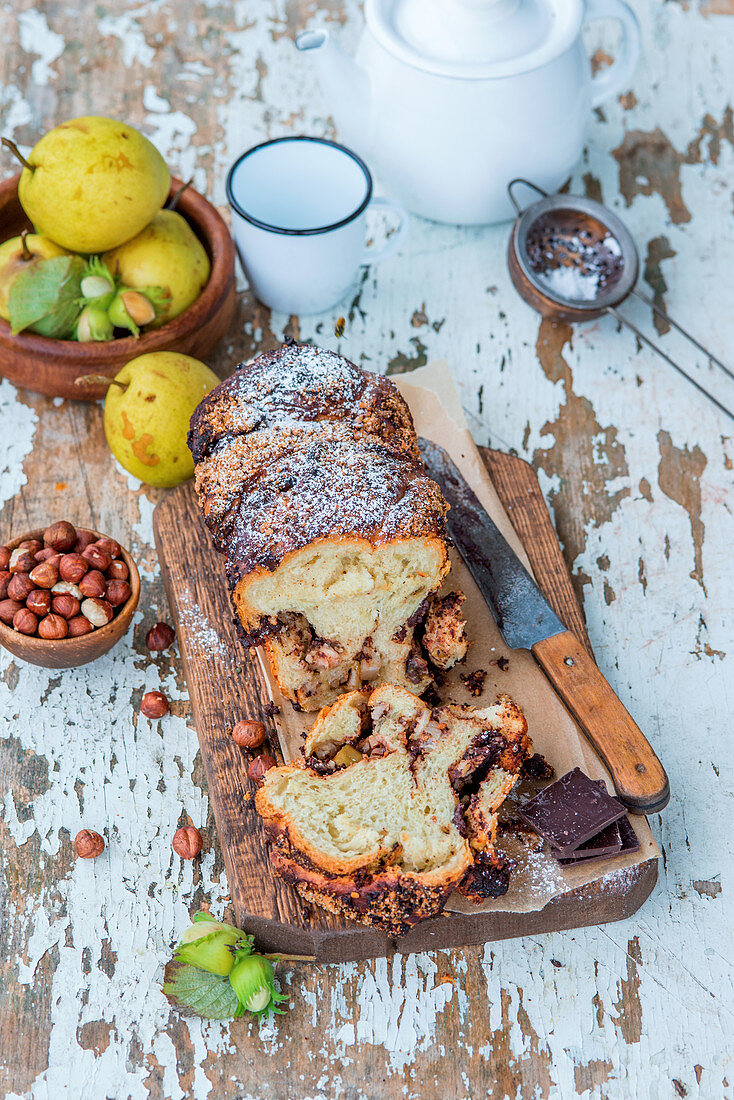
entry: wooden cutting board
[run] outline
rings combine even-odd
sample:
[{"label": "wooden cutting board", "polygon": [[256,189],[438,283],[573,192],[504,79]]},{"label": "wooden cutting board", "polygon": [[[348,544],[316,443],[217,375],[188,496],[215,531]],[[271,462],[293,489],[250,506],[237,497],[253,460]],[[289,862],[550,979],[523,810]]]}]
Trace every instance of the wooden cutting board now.
[{"label": "wooden cutting board", "polygon": [[[230,740],[231,727],[242,718],[262,719],[271,731],[271,749],[279,756],[277,740],[265,710],[270,698],[257,661],[237,640],[221,557],[215,553],[200,519],[192,482],[171,492],[154,510],[154,532],[166,590],[176,629],[237,922],[255,935],[262,949],[315,955],[317,961],[345,961],[389,954],[457,946],[618,920],[632,915],[649,895],[658,877],[655,858],[557,897],[539,912],[443,913],[394,941],[379,931],[351,923],[302,904],[295,890],[278,880],[270,871],[266,836],[253,802],[254,786],[246,775],[248,757]],[[525,547],[539,585],[563,622],[591,652],[583,618],[536,476],[524,460],[498,451],[479,449],[500,499]]]}]

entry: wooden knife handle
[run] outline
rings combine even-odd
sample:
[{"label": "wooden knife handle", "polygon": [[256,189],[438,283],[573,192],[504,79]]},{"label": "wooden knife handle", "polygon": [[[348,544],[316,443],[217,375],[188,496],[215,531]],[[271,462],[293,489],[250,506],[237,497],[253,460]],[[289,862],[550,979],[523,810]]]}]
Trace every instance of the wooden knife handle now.
[{"label": "wooden knife handle", "polygon": [[590,656],[571,632],[566,631],[545,639],[533,646],[532,652],[568,708],[604,761],[613,778],[619,799],[634,813],[649,814],[662,810],[669,801],[670,794],[668,777],[661,763],[646,738],[616,695]]}]

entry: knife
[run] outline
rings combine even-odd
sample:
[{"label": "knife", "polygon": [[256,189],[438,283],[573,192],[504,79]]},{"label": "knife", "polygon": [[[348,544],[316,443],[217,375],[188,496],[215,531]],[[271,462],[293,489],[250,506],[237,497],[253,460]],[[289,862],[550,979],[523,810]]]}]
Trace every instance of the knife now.
[{"label": "knife", "polygon": [[565,704],[603,760],[613,778],[619,800],[634,813],[649,814],[662,810],[670,799],[669,781],[663,766],[643,734],[578,639],[567,630],[442,446],[420,437],[419,445],[427,472],[439,485],[450,507],[447,521],[448,531],[491,610],[506,644],[512,649],[529,649]]}]

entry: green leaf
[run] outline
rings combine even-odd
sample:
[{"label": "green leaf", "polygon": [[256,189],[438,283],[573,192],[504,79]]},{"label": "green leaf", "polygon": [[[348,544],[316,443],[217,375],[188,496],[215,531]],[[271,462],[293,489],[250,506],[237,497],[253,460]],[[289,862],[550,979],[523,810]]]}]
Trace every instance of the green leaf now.
[{"label": "green leaf", "polygon": [[85,266],[80,256],[70,255],[40,260],[19,274],[11,286],[8,303],[12,335],[29,330],[44,336],[63,339],[71,337],[80,310],[78,302],[81,279]]},{"label": "green leaf", "polygon": [[203,1018],[224,1020],[232,1018],[237,1014],[238,998],[227,978],[220,977],[174,959],[165,966],[163,991],[171,1005],[184,1013],[196,1015]]}]

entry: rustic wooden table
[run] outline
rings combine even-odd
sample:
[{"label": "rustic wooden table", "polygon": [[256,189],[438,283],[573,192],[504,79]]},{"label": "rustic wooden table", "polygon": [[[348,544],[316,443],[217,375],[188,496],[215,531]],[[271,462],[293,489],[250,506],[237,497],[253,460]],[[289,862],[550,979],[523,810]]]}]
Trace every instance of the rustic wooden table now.
[{"label": "rustic wooden table", "polygon": [[[146,587],[132,636],[93,666],[59,675],[0,658],[2,897],[0,1080],[5,1097],[85,1098],[525,1097],[729,1097],[732,1087],[731,657],[732,425],[610,319],[575,329],[540,322],[514,295],[504,265],[507,226],[463,231],[416,221],[402,255],[365,274],[353,302],[317,323],[267,313],[242,287],[237,319],[214,364],[221,370],[292,333],[333,346],[335,313],[347,313],[343,351],[379,371],[404,372],[442,355],[450,361],[476,441],[515,451],[533,462],[548,498],[601,667],[654,742],[669,771],[674,798],[652,826],[663,852],[658,887],[639,914],[624,923],[434,954],[290,972],[284,980],[293,1008],[275,1023],[207,1025],[171,1013],[159,990],[161,962],[201,900],[224,912],[228,893],[177,656],[152,662],[143,647],[145,625],[167,613],[153,545],[150,515],[160,493],[142,488],[110,460],[98,407],[48,400],[0,383],[0,530],[5,536],[62,515],[117,535],[135,551]],[[224,174],[236,152],[268,136],[288,132],[333,133],[326,105],[291,41],[295,30],[327,20],[349,46],[359,30],[357,0],[257,0],[233,5],[151,1],[73,6],[22,0],[2,7],[1,131],[27,148],[53,123],[80,114],[116,114],[145,129],[177,172],[224,206]],[[641,247],[645,279],[657,298],[724,357],[732,355],[731,283],[734,24],[732,0],[639,3],[645,54],[629,91],[597,112],[572,188],[603,199],[624,215]],[[188,819],[207,828],[203,860],[184,864],[170,850],[174,827]],[[82,824],[106,831],[108,850],[97,862],[75,862],[70,841]],[[137,713],[142,691],[161,687],[173,700],[173,717],[153,725]],[[615,40],[592,42],[596,65],[607,65]],[[657,323],[664,348],[688,356],[676,335]],[[652,332],[652,316],[633,306],[634,317]]]}]

